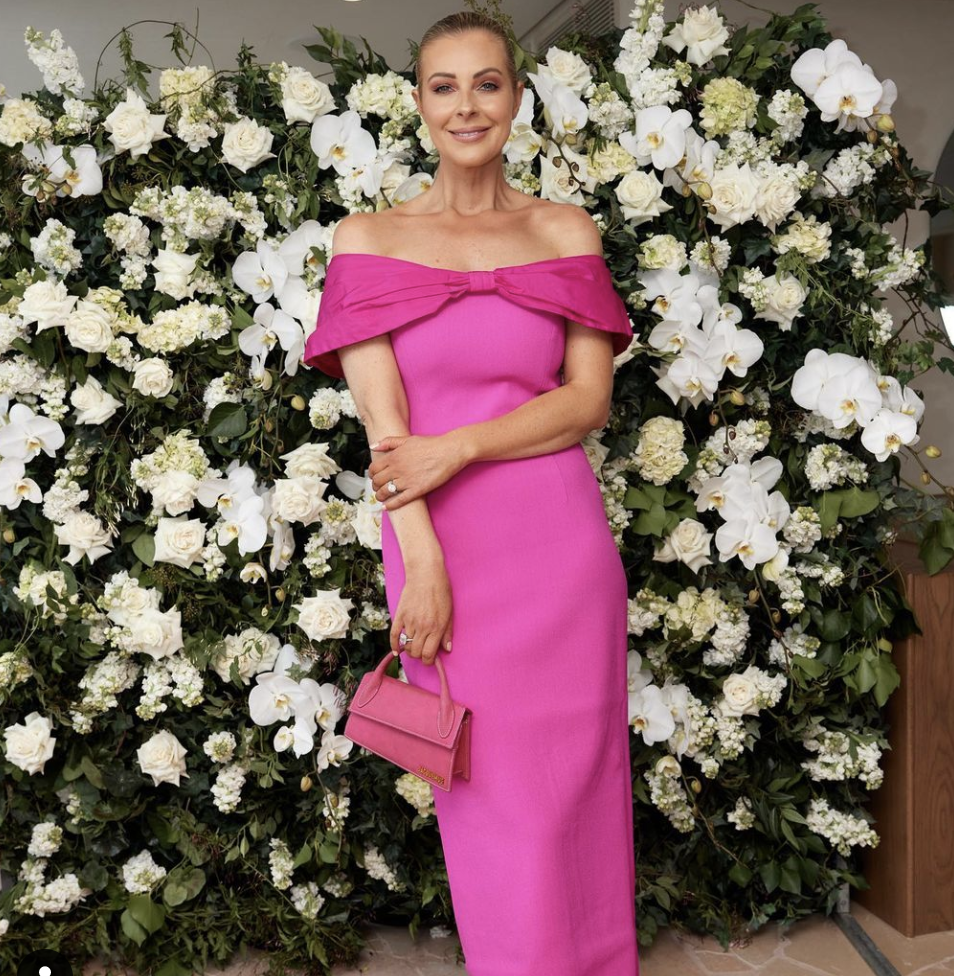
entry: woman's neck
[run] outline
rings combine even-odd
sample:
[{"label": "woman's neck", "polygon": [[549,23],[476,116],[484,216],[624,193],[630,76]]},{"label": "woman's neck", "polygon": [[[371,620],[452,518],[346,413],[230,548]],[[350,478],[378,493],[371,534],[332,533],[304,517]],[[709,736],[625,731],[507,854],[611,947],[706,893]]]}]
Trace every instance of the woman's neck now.
[{"label": "woman's neck", "polygon": [[522,196],[520,192],[510,187],[504,176],[502,165],[499,158],[482,167],[457,167],[442,161],[439,165],[433,183],[421,199],[429,213],[452,212],[462,217],[478,216],[489,211],[509,211],[514,209],[515,195]]}]

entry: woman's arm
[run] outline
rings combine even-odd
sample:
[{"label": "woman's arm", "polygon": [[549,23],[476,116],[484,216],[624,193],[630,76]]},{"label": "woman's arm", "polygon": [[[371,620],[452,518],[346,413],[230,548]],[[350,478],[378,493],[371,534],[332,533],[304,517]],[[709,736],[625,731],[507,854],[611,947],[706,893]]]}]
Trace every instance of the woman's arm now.
[{"label": "woman's arm", "polygon": [[[409,434],[409,412],[405,389],[394,356],[389,335],[385,334],[339,348],[338,352],[345,378],[366,432],[370,444],[390,434]],[[389,517],[400,547],[405,569],[426,568],[443,562],[443,553],[431,521],[425,497],[421,497],[402,506],[399,513],[389,512]],[[336,227],[331,251],[366,251],[361,247],[368,231],[356,219],[365,215],[355,214],[344,218]],[[385,452],[372,452],[372,456],[379,456]]]}]

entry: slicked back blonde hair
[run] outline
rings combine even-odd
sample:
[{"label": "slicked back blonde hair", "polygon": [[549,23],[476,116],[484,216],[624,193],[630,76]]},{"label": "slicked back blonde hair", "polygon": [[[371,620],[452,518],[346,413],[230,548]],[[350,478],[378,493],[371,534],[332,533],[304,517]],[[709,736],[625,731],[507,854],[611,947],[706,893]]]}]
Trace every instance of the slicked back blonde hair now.
[{"label": "slicked back blonde hair", "polygon": [[421,60],[423,51],[430,42],[440,37],[461,35],[472,30],[484,30],[497,37],[501,42],[505,55],[506,70],[511,80],[511,86],[515,89],[518,82],[513,46],[507,30],[496,20],[484,14],[471,11],[464,11],[445,16],[426,30],[420,42],[415,63],[415,83],[420,92],[421,80]]}]

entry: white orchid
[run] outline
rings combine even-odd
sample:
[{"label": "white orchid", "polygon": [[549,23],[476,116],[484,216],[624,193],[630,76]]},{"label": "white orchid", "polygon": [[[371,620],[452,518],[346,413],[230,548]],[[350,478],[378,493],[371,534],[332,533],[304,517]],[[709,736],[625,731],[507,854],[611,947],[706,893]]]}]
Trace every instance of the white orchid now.
[{"label": "white orchid", "polygon": [[[22,148],[22,155],[33,164],[44,169],[43,177],[56,185],[55,196],[60,197],[76,197],[101,193],[103,188],[103,177],[95,147],[87,144],[67,148],[74,161],[72,166],[65,158],[63,145],[45,144],[42,150],[29,143]],[[25,194],[36,197],[38,189],[37,180],[28,174],[22,181],[22,189]]]},{"label": "white orchid", "polygon": [[666,268],[646,272],[640,276],[640,282],[643,286],[642,296],[647,302],[651,302],[651,310],[664,319],[697,326],[702,320],[704,311],[703,303],[699,298],[705,299],[706,295],[700,296],[700,290],[703,286],[699,277],[691,272],[684,275]]},{"label": "white orchid", "polygon": [[706,359],[712,358],[717,361],[723,371],[727,370],[737,377],[745,377],[749,368],[763,356],[764,344],[757,334],[750,330],[738,328],[730,322],[724,320],[717,323],[711,330]]},{"label": "white orchid", "polygon": [[861,441],[864,447],[875,455],[878,461],[885,461],[889,455],[897,453],[901,446],[916,444],[920,439],[917,433],[917,422],[912,416],[900,412],[882,408],[873,417],[862,432]]},{"label": "white orchid", "polygon": [[318,158],[321,170],[333,166],[337,173],[343,176],[358,168],[366,166],[374,160],[377,152],[374,136],[361,126],[361,117],[353,109],[337,115],[328,114],[317,117],[312,124],[310,143],[312,150]]},{"label": "white orchid", "polygon": [[256,303],[263,303],[272,297],[280,294],[289,276],[289,269],[280,253],[278,243],[262,238],[257,243],[255,251],[245,251],[237,257],[232,267],[232,278],[235,284],[252,297]]},{"label": "white orchid", "polygon": [[247,498],[256,497],[255,485],[256,473],[248,464],[241,464],[236,460],[231,462],[225,476],[207,477],[200,481],[196,489],[196,498],[207,508],[215,507],[221,516],[227,517]]},{"label": "white orchid", "polygon": [[229,517],[224,519],[217,532],[217,542],[220,547],[226,547],[233,539],[237,539],[239,553],[243,555],[260,551],[267,538],[267,527],[263,513],[264,501],[260,496],[256,495],[242,500]]},{"label": "white orchid", "polygon": [[259,375],[269,354],[276,344],[286,351],[283,367],[284,375],[292,376],[296,374],[305,343],[304,334],[301,324],[285,312],[268,303],[258,305],[253,315],[254,322],[239,333],[239,347],[243,352],[252,357],[252,374]]},{"label": "white orchid", "polygon": [[570,87],[551,78],[540,72],[528,72],[527,76],[531,81],[544,106],[544,116],[549,132],[555,140],[562,141],[568,135],[575,135],[583,129],[588,121],[588,112],[586,103]]},{"label": "white orchid", "polygon": [[337,734],[326,730],[322,735],[321,745],[316,755],[316,766],[319,771],[327,769],[329,765],[339,766],[341,760],[346,759],[350,754],[354,746],[353,741],[342,734]]},{"label": "white orchid", "polygon": [[645,745],[652,745],[667,740],[675,731],[675,721],[660,688],[655,685],[650,684],[629,696],[629,723],[635,732],[642,735]]},{"label": "white orchid", "polygon": [[0,428],[0,456],[7,458],[18,458],[26,462],[31,460],[42,451],[52,458],[56,456],[56,452],[65,442],[65,433],[57,422],[49,418],[35,414],[27,404],[16,403],[10,408],[8,422]]},{"label": "white orchid", "polygon": [[639,110],[635,122],[635,133],[622,133],[619,138],[620,144],[633,155],[642,167],[651,162],[657,170],[664,170],[677,165],[685,155],[686,145],[686,133],[692,123],[692,116],[686,109],[680,109],[674,112],[668,106],[660,105]]},{"label": "white orchid", "polygon": [[867,364],[860,360],[847,372],[830,377],[818,395],[817,412],[830,421],[838,429],[846,427],[855,421],[861,426],[865,426],[882,407],[882,397],[873,373]]},{"label": "white orchid", "polygon": [[21,458],[11,457],[0,459],[0,507],[9,510],[15,510],[24,499],[37,504],[42,501],[43,495],[42,491],[34,480],[25,476],[25,464]]},{"label": "white orchid", "polygon": [[777,553],[780,547],[773,529],[759,521],[754,514],[746,518],[731,519],[716,530],[716,545],[723,563],[737,556],[747,569],[752,570],[757,565],[771,560]]},{"label": "white orchid", "polygon": [[320,266],[320,262],[313,252],[312,247],[324,251],[328,243],[328,230],[315,220],[305,220],[278,245],[278,252],[288,273],[295,276],[302,276],[308,267],[317,272]]},{"label": "white orchid", "polygon": [[883,96],[883,87],[870,70],[844,60],[820,85],[812,97],[821,112],[822,121],[838,121],[837,131],[843,130],[848,122],[858,122],[872,115]]}]

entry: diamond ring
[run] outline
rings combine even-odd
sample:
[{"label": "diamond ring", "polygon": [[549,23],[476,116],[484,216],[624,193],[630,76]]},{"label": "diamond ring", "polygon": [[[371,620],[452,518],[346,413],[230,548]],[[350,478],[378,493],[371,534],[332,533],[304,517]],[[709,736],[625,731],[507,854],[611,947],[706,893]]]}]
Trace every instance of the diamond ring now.
[{"label": "diamond ring", "polygon": [[396,493],[398,490],[393,480],[390,480],[387,484],[387,488],[390,493]]}]

